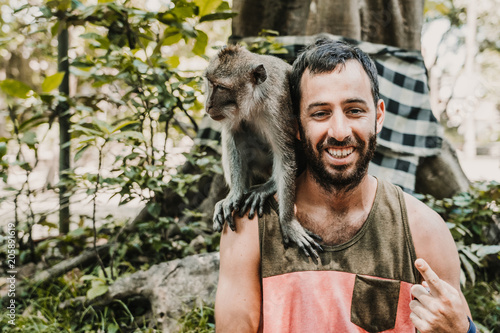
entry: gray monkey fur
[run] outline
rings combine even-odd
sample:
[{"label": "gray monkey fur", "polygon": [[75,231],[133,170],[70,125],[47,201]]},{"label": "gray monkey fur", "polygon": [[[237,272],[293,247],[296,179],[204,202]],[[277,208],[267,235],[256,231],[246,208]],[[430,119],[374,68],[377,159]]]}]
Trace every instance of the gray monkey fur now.
[{"label": "gray monkey fur", "polygon": [[[318,256],[316,250],[322,248],[314,239],[321,239],[302,227],[295,217],[294,210],[296,163],[294,145],[296,125],[293,113],[288,83],[291,66],[277,57],[255,54],[239,46],[227,46],[211,59],[205,73],[207,84],[206,111],[211,118],[222,123],[222,160],[225,178],[230,188],[228,196],[216,204],[214,216],[214,230],[221,231],[225,220],[234,232],[235,226],[232,214],[235,210],[244,213],[249,209],[249,217],[253,218],[255,211],[262,217],[265,201],[275,193],[278,192],[279,218],[281,232],[285,243],[294,242],[307,255]],[[270,180],[249,192],[253,154],[250,147],[256,141],[268,142],[273,158],[273,170]]]}]

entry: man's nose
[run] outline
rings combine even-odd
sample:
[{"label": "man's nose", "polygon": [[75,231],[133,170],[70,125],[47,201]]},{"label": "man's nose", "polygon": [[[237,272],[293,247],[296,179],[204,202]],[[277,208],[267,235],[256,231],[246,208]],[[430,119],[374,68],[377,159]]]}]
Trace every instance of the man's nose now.
[{"label": "man's nose", "polygon": [[330,124],[328,132],[328,135],[338,141],[344,141],[344,139],[351,135],[351,129],[349,125],[349,123],[345,116],[342,114],[344,113],[340,114],[337,113],[337,114],[333,116],[330,120]]}]

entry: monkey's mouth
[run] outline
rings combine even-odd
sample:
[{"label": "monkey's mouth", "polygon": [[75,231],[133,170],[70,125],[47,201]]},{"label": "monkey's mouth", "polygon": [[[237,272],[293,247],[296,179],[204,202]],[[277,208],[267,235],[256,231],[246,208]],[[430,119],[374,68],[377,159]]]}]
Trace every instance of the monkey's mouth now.
[{"label": "monkey's mouth", "polygon": [[223,115],[211,115],[209,114],[212,119],[216,121],[219,121],[225,118]]}]

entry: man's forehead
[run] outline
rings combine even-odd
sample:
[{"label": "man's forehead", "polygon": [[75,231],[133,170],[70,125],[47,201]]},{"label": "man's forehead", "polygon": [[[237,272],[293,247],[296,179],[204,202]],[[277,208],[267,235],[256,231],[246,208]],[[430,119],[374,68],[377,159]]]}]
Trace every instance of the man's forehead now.
[{"label": "man's forehead", "polygon": [[367,104],[372,102],[373,98],[372,85],[369,77],[360,63],[355,60],[348,60],[345,64],[341,64],[331,71],[315,73],[307,69],[302,76],[300,85],[301,91],[301,102],[305,102],[304,98],[311,102],[318,102],[318,99],[330,98],[336,96],[342,95],[346,99],[366,99]]},{"label": "man's forehead", "polygon": [[349,59],[343,63],[339,63],[331,70],[313,70],[309,67],[306,68],[302,76],[302,80],[305,76],[312,77],[329,74],[336,73],[334,74],[339,74],[345,71],[351,72],[352,71],[358,71],[369,80],[368,74],[365,71],[361,63],[354,59]]}]

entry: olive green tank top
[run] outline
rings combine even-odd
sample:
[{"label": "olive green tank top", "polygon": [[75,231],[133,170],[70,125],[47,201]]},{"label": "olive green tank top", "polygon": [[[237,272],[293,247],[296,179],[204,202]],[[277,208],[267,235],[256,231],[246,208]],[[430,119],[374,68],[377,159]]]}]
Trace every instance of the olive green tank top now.
[{"label": "olive green tank top", "polygon": [[286,248],[283,243],[279,225],[276,202],[271,204],[272,208],[265,216],[259,219],[259,235],[260,239],[263,312],[263,331],[268,332],[415,332],[415,328],[409,318],[410,311],[409,306],[411,299],[410,287],[418,281],[419,274],[413,264],[416,259],[414,247],[409,228],[405,202],[401,189],[385,181],[378,180],[376,195],[372,208],[364,224],[354,237],[345,243],[333,246],[324,246],[318,263],[307,257],[293,244]]}]

